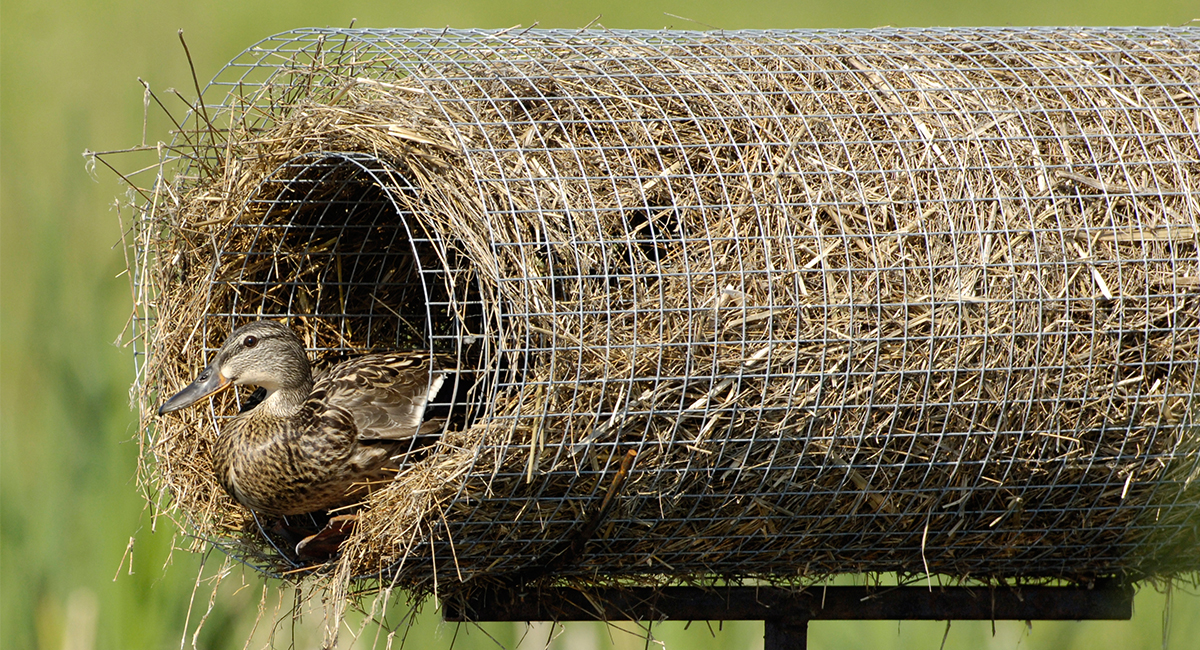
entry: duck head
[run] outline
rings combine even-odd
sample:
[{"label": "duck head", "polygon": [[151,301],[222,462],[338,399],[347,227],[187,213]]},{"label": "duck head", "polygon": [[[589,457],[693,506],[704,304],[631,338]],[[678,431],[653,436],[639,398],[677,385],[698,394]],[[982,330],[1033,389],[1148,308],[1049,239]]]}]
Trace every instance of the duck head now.
[{"label": "duck head", "polygon": [[311,368],[302,342],[288,327],[275,321],[262,320],[249,323],[234,331],[224,343],[211,362],[193,382],[166,401],[158,411],[160,415],[187,407],[205,397],[234,385],[259,386],[266,390],[266,401],[278,392],[304,399],[312,387]]}]

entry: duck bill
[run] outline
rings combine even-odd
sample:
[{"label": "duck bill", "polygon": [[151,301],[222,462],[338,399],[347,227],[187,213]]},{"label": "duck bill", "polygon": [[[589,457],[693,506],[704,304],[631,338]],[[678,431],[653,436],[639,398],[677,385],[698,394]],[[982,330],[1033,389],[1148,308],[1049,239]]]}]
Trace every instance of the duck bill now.
[{"label": "duck bill", "polygon": [[159,408],[158,413],[160,415],[187,407],[207,396],[213,394],[231,386],[232,382],[226,378],[213,366],[209,366],[200,374],[196,380],[170,398]]}]

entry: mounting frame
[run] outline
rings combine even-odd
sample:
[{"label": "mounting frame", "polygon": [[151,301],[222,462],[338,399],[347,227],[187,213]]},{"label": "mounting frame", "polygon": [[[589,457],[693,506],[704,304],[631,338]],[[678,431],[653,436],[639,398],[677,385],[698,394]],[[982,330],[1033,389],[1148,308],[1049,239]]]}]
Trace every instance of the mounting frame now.
[{"label": "mounting frame", "polygon": [[837,586],[813,587],[802,591],[776,587],[725,587],[611,588],[583,591],[565,587],[484,590],[464,600],[447,599],[442,602],[444,620],[453,622],[542,621],[565,622],[631,620],[762,620],[764,624],[764,650],[803,650],[807,644],[808,623],[814,620],[1130,620],[1135,588],[1112,580],[1099,580],[1090,586],[950,587],[895,586],[891,587]]}]

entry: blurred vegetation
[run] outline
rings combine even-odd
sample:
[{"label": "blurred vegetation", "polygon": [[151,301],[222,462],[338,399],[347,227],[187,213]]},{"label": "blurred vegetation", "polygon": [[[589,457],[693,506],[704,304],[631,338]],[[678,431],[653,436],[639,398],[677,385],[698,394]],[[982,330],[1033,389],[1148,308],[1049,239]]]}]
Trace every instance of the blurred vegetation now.
[{"label": "blurred vegetation", "polygon": [[[595,19],[612,28],[762,28],[944,25],[1181,24],[1200,16],[1195,0],[1020,0],[1004,3],[951,0],[732,3],[713,0],[686,3],[654,1],[447,0],[439,3],[214,1],[202,3],[60,0],[5,0],[0,25],[0,301],[0,646],[4,648],[128,649],[181,647],[241,648],[249,635],[264,591],[259,578],[233,570],[208,612],[210,587],[193,588],[203,562],[207,576],[218,572],[222,558],[179,551],[171,522],[153,520],[135,482],[137,424],[127,402],[133,374],[130,348],[120,338],[132,308],[115,202],[127,190],[103,167],[88,175],[81,153],[170,139],[167,121],[153,111],[144,135],[140,75],[156,89],[191,87],[191,77],[175,30],[185,30],[201,83],[247,46],[268,35],[301,26],[349,25],[384,27],[444,26],[494,28],[538,22],[541,27],[580,27]],[[956,623],[949,628],[946,648],[1160,648],[1165,624],[1171,648],[1191,647],[1200,635],[1200,597],[1177,586],[1171,599],[1147,587],[1138,595],[1134,622],[1043,623],[987,623]],[[645,648],[641,635],[593,624],[571,624],[566,630],[506,624],[478,628],[439,623],[431,602],[407,633],[407,648],[542,647],[555,632],[554,648]],[[946,632],[945,623],[820,622],[811,627],[810,648],[935,647]],[[656,624],[652,636],[678,648],[761,647],[761,624]],[[311,615],[295,626],[285,620],[275,632],[279,646],[317,647],[319,616]],[[291,606],[271,599],[255,638],[266,639],[274,620]],[[126,171],[153,162],[130,156]],[[389,615],[393,622],[405,612],[399,605]],[[191,635],[205,615],[201,633]]]}]

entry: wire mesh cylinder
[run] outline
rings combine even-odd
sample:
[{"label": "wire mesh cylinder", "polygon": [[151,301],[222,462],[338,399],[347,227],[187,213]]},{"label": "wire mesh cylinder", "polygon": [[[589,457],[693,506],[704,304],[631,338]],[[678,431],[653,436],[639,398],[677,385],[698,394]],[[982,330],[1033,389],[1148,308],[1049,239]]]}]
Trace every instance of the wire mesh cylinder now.
[{"label": "wire mesh cylinder", "polygon": [[[318,357],[385,347],[422,347],[455,354],[464,369],[442,448],[372,497],[340,559],[356,574],[386,573],[408,588],[431,588],[435,569],[443,591],[486,577],[667,580],[758,576],[781,580],[860,571],[932,572],[963,576],[1071,577],[1118,573],[1136,576],[1200,570],[1200,444],[1194,426],[1200,332],[1198,227],[1200,40],[1195,29],[891,30],[852,32],[647,32],[303,30],[268,38],[219,73],[190,122],[186,172],[175,181],[168,230],[154,217],[141,226],[150,348],[141,378],[147,395],[178,385],[237,323],[261,316],[288,316]],[[163,482],[206,535],[241,525],[205,472],[207,426],[160,423],[159,466]],[[619,468],[631,449],[637,457],[626,477]]]}]

